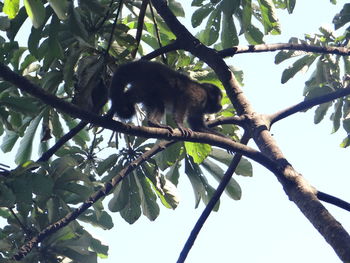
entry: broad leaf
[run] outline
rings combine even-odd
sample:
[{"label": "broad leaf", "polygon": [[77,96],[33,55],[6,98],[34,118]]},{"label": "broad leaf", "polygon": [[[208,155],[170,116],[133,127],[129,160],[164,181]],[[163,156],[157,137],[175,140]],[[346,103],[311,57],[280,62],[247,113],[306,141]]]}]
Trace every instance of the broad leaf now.
[{"label": "broad leaf", "polygon": [[32,151],[33,141],[34,143],[34,137],[39,124],[42,118],[42,113],[32,120],[30,124],[26,130],[25,134],[22,139],[20,143],[20,145],[15,158],[15,162],[18,164],[23,163],[26,161],[30,159]]},{"label": "broad leaf", "polygon": [[4,0],[4,5],[2,11],[6,14],[7,14],[10,19],[11,19],[15,18],[19,10],[19,0]]},{"label": "broad leaf", "polygon": [[43,24],[45,20],[45,8],[41,0],[24,0],[24,4],[26,11],[28,15],[32,21],[34,27],[36,28],[40,28]]},{"label": "broad leaf", "polygon": [[188,142],[184,142],[187,154],[191,156],[196,164],[198,164],[200,163],[210,154],[211,150],[211,146],[207,144],[197,143]]}]

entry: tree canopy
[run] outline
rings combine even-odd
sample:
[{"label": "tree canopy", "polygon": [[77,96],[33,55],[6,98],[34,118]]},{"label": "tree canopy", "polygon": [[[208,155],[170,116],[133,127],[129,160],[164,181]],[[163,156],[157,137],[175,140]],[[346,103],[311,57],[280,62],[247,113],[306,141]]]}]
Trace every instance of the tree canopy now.
[{"label": "tree canopy", "polygon": [[[350,4],[345,4],[332,20],[336,31],[321,27],[319,33],[301,38],[292,37],[288,43],[264,43],[264,36],[281,34],[278,12],[292,13],[297,1],[202,0],[192,0],[193,13],[185,15],[181,1],[169,0],[91,0],[87,1],[51,0],[15,0],[5,0],[0,6],[0,54],[0,121],[1,149],[5,157],[0,159],[0,216],[8,223],[0,229],[0,259],[8,261],[39,262],[95,262],[108,256],[108,247],[89,233],[82,223],[105,229],[113,229],[112,213],[117,211],[126,222],[133,224],[143,215],[153,222],[160,215],[160,206],[175,210],[179,203],[179,195],[176,189],[180,176],[187,176],[193,189],[196,207],[203,201],[206,208],[185,245],[178,262],[184,261],[198,233],[212,210],[219,210],[219,199],[224,190],[228,197],[238,201],[241,197],[241,187],[232,175],[253,176],[252,162],[258,163],[275,175],[287,195],[331,246],[342,261],[350,263],[350,236],[325,208],[321,201],[329,203],[350,211],[350,203],[320,191],[306,181],[300,172],[296,171],[276,143],[270,131],[272,125],[283,119],[316,106],[314,121],[319,124],[330,113],[334,133],[342,128],[348,135],[350,130],[349,111],[349,38]],[[225,136],[201,132],[186,134],[175,128],[170,134],[168,129],[147,126],[142,104],[137,107],[137,116],[130,120],[111,119],[107,113],[110,107],[108,100],[111,78],[118,66],[134,59],[156,60],[201,82],[215,84],[223,90],[222,111],[207,116],[206,123]],[[227,64],[225,59],[245,53],[272,52],[276,51],[275,64],[291,61],[281,76],[281,82],[285,83],[304,70],[313,67],[303,92],[304,101],[271,114],[257,113],[242,89],[244,79],[242,70]],[[196,35],[191,34],[183,24],[183,19],[190,19]],[[340,147],[349,147],[350,136],[345,136]],[[8,161],[7,156],[16,151],[14,161]],[[176,128],[170,117],[163,121]],[[254,141],[257,149],[248,146],[248,141]],[[213,179],[219,183],[217,189],[212,183]]]}]

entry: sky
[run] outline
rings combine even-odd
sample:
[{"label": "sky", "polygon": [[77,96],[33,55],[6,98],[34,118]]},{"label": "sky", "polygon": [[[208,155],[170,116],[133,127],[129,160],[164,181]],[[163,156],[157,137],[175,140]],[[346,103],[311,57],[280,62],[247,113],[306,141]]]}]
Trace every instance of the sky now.
[{"label": "sky", "polygon": [[[234,201],[225,196],[221,199],[220,212],[212,213],[199,235],[187,259],[187,263],[228,262],[252,263],[299,262],[341,262],[331,248],[291,201],[289,201],[278,181],[272,173],[258,165],[254,165],[254,174],[253,178],[235,177],[242,187],[243,195],[241,201]],[[134,225],[129,225],[117,214],[112,214],[115,227],[107,231],[89,227],[88,231],[110,246],[109,259],[98,259],[102,263],[129,262],[159,263],[176,261],[189,234],[204,208],[203,203],[195,210],[194,195],[188,179],[184,175],[180,177],[179,192],[182,200],[176,210],[161,208],[161,215],[153,222],[142,216]],[[345,132],[341,130],[331,135],[332,126],[328,119],[318,125],[313,125],[313,109],[305,113],[300,113],[276,123],[271,129],[275,139],[290,163],[314,186],[318,189],[346,200],[350,201],[350,181],[346,161],[349,156],[349,149],[340,148],[339,144],[345,136]],[[242,69],[245,73],[243,90],[257,112],[264,113],[273,113],[303,100],[302,91],[310,73],[300,74],[284,85],[280,84],[281,72],[292,63],[288,61],[277,66],[273,63],[276,52],[268,54],[243,54],[227,60],[227,63]],[[330,24],[335,13],[340,10],[345,1],[340,1],[335,7],[326,0],[298,1],[293,16],[281,12],[279,17],[282,25],[282,36],[265,38],[266,43],[287,42],[289,38],[294,36],[302,38],[304,33],[317,33],[319,25]],[[346,229],[350,232],[350,213],[333,206],[325,204],[327,208]],[[182,0],[185,10],[189,11],[189,1]],[[196,29],[190,29],[190,24],[187,20],[186,24],[193,34]]]}]

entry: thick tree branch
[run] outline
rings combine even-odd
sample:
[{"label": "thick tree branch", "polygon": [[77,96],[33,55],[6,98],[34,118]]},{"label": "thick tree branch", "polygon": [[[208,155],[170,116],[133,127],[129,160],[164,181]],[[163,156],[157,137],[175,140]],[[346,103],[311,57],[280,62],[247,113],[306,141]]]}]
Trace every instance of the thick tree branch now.
[{"label": "thick tree branch", "polygon": [[251,53],[272,52],[280,50],[292,50],[308,52],[326,54],[333,54],[346,56],[350,55],[350,49],[343,47],[324,47],[305,44],[281,43],[274,44],[261,44],[257,45],[239,46],[234,47],[218,51],[218,54],[223,58],[236,55],[236,54]]},{"label": "thick tree branch", "polygon": [[350,95],[350,88],[348,85],[348,87],[341,89],[339,89],[335,91],[318,97],[303,101],[299,103],[280,111],[270,115],[268,117],[271,123],[272,124],[278,121],[298,112],[306,110],[320,104],[332,101],[332,100],[340,98],[345,96]]},{"label": "thick tree branch", "polygon": [[235,142],[230,139],[212,134],[199,132],[195,132],[189,137],[183,136],[181,132],[177,129],[170,135],[168,130],[169,129],[139,126],[133,126],[116,121],[109,118],[102,117],[88,111],[83,110],[76,106],[60,99],[48,93],[34,84],[24,77],[21,76],[12,71],[6,66],[0,63],[0,77],[18,87],[21,91],[26,92],[40,99],[46,104],[51,106],[74,117],[79,118],[86,122],[118,132],[149,138],[155,138],[178,141],[187,141],[203,143],[207,143],[215,146],[220,147],[232,152],[238,152],[245,156],[246,156],[261,164],[274,173],[278,173],[279,166],[264,155],[257,151],[245,145]]}]

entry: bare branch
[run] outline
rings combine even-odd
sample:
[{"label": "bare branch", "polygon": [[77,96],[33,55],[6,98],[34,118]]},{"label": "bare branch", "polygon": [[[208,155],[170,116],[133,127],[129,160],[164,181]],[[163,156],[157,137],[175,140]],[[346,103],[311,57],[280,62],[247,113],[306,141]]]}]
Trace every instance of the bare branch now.
[{"label": "bare branch", "polygon": [[45,162],[49,160],[55,152],[59,150],[65,143],[71,139],[87,125],[88,123],[84,121],[80,121],[76,126],[63,136],[48,150],[44,153],[42,155],[37,161],[38,162]]},{"label": "bare branch", "polygon": [[114,23],[113,23],[110,37],[106,50],[106,54],[108,54],[108,53],[113,41],[113,37],[117,23],[120,12],[123,4],[123,0],[120,0],[119,3],[118,9],[115,17]]},{"label": "bare branch", "polygon": [[339,198],[320,191],[317,192],[317,197],[322,201],[326,202],[350,212],[350,203],[347,202]]},{"label": "bare branch", "polygon": [[251,53],[272,52],[280,50],[293,50],[325,54],[334,54],[339,55],[346,56],[350,55],[350,49],[343,47],[324,47],[305,44],[281,43],[277,43],[275,44],[261,44],[257,45],[239,46],[234,47],[218,51],[218,53],[222,58],[227,57],[237,55],[235,54]]},{"label": "bare branch", "polygon": [[136,40],[136,45],[135,49],[131,52],[131,56],[135,59],[136,55],[141,40],[144,23],[145,14],[146,14],[147,5],[149,4],[149,0],[143,0],[141,5],[138,18],[138,22],[136,34],[135,38]]},{"label": "bare branch", "polygon": [[335,91],[318,97],[303,101],[299,103],[280,111],[275,113],[268,116],[268,118],[271,122],[271,125],[276,122],[289,116],[298,112],[306,110],[323,103],[330,102],[335,99],[337,99],[345,96],[350,95],[350,88],[348,85],[348,87],[341,89],[339,89]]},{"label": "bare branch", "polygon": [[[177,263],[181,263],[184,262],[198,235],[205,222],[214,208],[216,204],[220,198],[223,192],[230,181],[232,176],[236,169],[241,159],[242,155],[240,154],[235,154],[229,166],[220,183],[212,197],[199,218],[196,223],[180,254]],[[246,132],[242,138],[241,143],[245,145],[249,142],[250,136]]]}]

